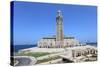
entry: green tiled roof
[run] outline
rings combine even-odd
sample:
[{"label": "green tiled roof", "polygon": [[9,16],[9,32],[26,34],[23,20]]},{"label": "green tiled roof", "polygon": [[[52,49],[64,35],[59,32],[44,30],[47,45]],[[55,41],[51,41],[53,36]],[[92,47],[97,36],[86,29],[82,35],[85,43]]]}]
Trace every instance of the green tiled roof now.
[{"label": "green tiled roof", "polygon": [[[43,37],[43,39],[56,39],[56,37]],[[64,37],[64,39],[74,39],[74,37]]]}]

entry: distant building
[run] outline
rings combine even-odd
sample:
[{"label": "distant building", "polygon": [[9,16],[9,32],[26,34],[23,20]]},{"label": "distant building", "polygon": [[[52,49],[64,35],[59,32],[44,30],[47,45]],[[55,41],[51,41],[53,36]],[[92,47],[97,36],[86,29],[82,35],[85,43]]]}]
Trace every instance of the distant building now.
[{"label": "distant building", "polygon": [[64,36],[62,26],[63,18],[60,10],[57,11],[56,22],[56,36],[50,37],[46,37],[42,38],[39,42],[38,40],[38,47],[43,48],[61,48],[68,47],[75,46],[79,45],[79,41],[78,41],[73,37],[68,37]]}]

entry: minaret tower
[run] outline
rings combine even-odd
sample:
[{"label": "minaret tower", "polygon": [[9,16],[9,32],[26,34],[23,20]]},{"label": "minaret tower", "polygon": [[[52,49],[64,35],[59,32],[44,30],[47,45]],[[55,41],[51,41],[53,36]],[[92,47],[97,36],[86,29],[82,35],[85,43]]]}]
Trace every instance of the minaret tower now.
[{"label": "minaret tower", "polygon": [[61,47],[63,46],[63,35],[62,24],[63,20],[62,15],[60,10],[57,11],[56,22],[56,29],[57,27],[56,32],[56,45],[60,45],[58,46]]}]

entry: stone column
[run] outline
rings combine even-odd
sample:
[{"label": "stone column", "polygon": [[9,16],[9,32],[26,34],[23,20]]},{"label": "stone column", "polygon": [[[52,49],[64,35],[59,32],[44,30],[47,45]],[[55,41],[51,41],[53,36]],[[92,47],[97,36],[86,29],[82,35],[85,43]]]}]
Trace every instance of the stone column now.
[{"label": "stone column", "polygon": [[72,57],[75,58],[75,50],[72,50]]}]

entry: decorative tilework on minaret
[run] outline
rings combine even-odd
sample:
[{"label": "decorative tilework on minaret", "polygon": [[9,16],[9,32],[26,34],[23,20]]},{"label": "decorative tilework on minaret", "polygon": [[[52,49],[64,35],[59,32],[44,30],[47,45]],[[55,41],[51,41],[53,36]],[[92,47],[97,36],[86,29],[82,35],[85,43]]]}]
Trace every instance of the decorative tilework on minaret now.
[{"label": "decorative tilework on minaret", "polygon": [[56,22],[56,28],[57,26],[56,33],[56,41],[57,45],[58,45],[58,43],[61,48],[63,44],[63,33],[62,24],[63,20],[62,15],[60,10],[57,11]]}]

